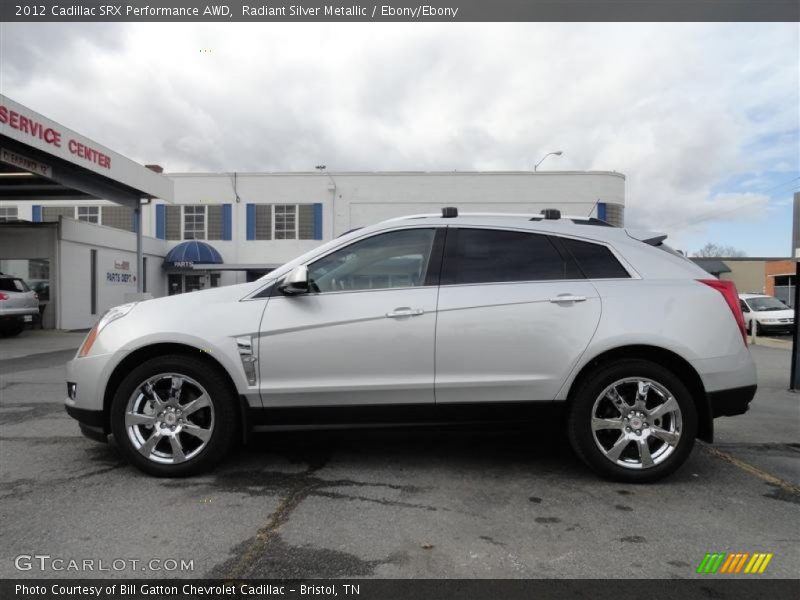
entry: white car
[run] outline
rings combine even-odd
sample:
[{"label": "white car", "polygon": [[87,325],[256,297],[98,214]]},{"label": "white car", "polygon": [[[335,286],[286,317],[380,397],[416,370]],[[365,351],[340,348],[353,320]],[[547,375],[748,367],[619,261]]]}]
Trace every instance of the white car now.
[{"label": "white car", "polygon": [[770,333],[777,333],[790,334],[794,328],[794,310],[775,297],[759,294],[739,294],[740,306],[743,313],[748,334],[752,332],[754,327],[756,336]]},{"label": "white car", "polygon": [[352,231],[292,261],[254,282],[118,306],[102,316],[68,366],[67,409],[88,436],[103,440],[112,433],[125,457],[139,468],[156,476],[183,476],[207,470],[250,431],[280,427],[380,423],[508,421],[537,418],[536,408],[558,405],[566,409],[565,431],[578,455],[602,476],[630,482],[653,481],[673,471],[687,459],[696,438],[712,441],[714,417],[745,413],[756,391],[756,375],[734,284],[716,279],[662,243],[666,236],[610,227],[595,219],[562,218],[556,209],[540,215],[465,214],[448,207],[439,215],[415,215]]},{"label": "white car", "polygon": [[0,273],[0,335],[16,335],[23,331],[25,324],[33,322],[39,315],[39,302],[37,294],[28,287],[24,280],[18,277]]}]

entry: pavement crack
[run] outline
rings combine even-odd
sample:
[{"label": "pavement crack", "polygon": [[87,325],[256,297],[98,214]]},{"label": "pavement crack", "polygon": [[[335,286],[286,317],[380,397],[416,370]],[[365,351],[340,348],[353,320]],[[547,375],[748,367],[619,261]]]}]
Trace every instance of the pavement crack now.
[{"label": "pavement crack", "polygon": [[315,462],[298,477],[291,478],[292,483],[287,493],[270,516],[267,522],[250,541],[246,549],[225,569],[224,577],[235,579],[245,577],[252,568],[253,563],[261,556],[266,554],[270,546],[278,537],[278,531],[289,519],[292,513],[303,500],[319,485],[321,480],[312,474],[324,467],[325,461],[315,461]]}]

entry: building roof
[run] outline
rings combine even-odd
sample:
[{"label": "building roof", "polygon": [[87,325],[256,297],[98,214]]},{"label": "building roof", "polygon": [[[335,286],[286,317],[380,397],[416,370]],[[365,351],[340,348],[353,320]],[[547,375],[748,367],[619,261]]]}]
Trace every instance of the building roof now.
[{"label": "building roof", "polygon": [[696,264],[706,271],[711,274],[729,273],[732,270],[719,258],[694,257],[690,259]]}]

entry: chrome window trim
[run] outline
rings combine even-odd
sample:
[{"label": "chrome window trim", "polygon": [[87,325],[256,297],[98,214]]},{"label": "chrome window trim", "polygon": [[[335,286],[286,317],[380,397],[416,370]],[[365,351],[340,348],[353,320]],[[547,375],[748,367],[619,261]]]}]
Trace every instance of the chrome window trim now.
[{"label": "chrome window trim", "polygon": [[[620,263],[630,276],[621,278],[592,278],[570,279],[555,279],[476,283],[466,284],[445,284],[438,286],[413,286],[402,288],[387,288],[372,290],[359,290],[357,291],[381,291],[403,289],[419,289],[423,287],[445,287],[526,283],[540,283],[561,282],[566,283],[589,282],[620,282],[643,279],[627,260],[609,243],[604,241],[566,233],[538,230],[533,230],[529,228],[499,225],[449,224],[414,223],[403,226],[395,227],[368,232],[350,241],[348,245],[358,242],[370,237],[394,231],[409,229],[447,229],[452,228],[502,230],[570,239],[605,246]],[[268,300],[270,297],[258,298],[254,297],[279,279],[275,278],[267,281],[252,292],[244,297],[239,301],[260,300]],[[324,253],[315,255],[303,264],[307,265],[345,247],[340,245]],[[315,296],[330,294],[352,293],[356,290],[315,293]]]}]

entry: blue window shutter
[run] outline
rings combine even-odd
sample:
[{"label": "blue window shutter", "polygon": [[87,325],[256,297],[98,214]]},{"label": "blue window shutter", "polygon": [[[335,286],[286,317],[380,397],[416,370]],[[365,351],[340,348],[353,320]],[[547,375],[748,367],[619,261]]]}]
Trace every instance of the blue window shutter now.
[{"label": "blue window shutter", "polygon": [[32,205],[32,222],[42,222],[42,209],[41,205]]},{"label": "blue window shutter", "polygon": [[223,204],[223,228],[222,239],[228,241],[232,240],[232,204]]},{"label": "blue window shutter", "polygon": [[314,203],[313,207],[314,223],[314,240],[323,240],[322,225],[323,207],[322,203]]},{"label": "blue window shutter", "polygon": [[165,239],[165,224],[166,208],[164,204],[159,204],[155,206],[156,210],[156,237],[159,239]]},{"label": "blue window shutter", "polygon": [[607,204],[604,202],[599,202],[597,206],[597,218],[601,220],[606,220],[607,208]]},{"label": "blue window shutter", "polygon": [[255,240],[256,226],[256,222],[255,213],[256,205],[252,203],[248,203],[246,206],[246,240]]}]

